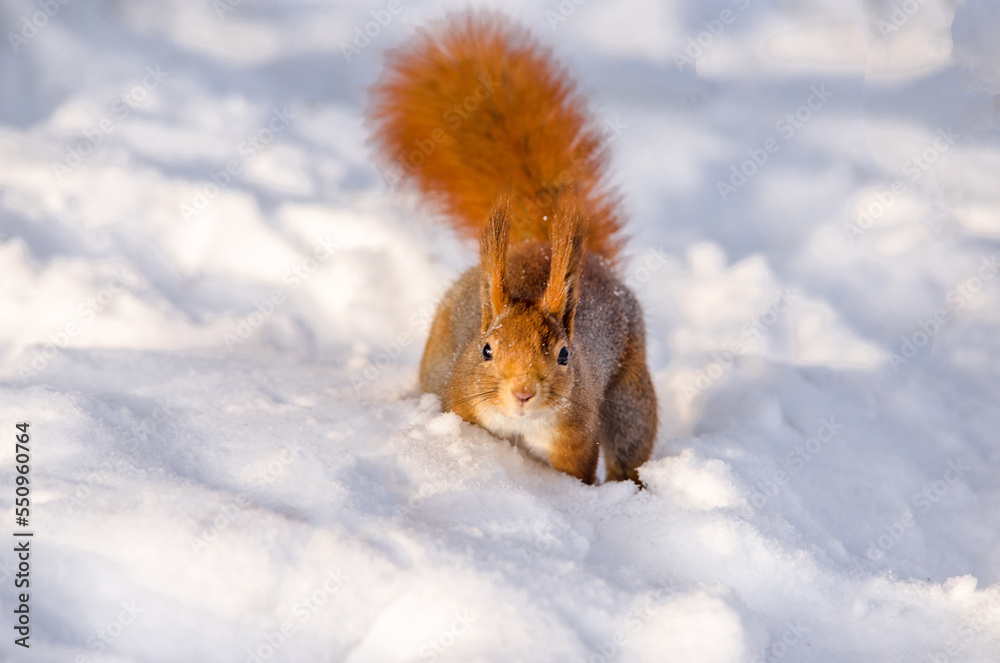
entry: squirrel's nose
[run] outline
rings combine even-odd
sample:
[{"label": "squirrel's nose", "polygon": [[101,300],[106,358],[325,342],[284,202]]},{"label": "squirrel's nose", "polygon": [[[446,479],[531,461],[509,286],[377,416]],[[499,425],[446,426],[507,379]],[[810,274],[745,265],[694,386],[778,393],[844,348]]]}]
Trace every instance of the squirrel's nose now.
[{"label": "squirrel's nose", "polygon": [[536,391],[534,389],[530,389],[526,387],[517,387],[512,390],[514,397],[519,400],[522,404],[526,403],[536,395]]}]

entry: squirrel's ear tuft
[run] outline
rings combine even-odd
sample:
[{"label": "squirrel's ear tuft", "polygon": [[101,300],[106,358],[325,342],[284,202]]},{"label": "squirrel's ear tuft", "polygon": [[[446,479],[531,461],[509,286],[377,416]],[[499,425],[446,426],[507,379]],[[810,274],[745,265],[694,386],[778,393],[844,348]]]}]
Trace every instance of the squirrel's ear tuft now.
[{"label": "squirrel's ear tuft", "polygon": [[579,297],[579,280],[582,269],[584,254],[584,240],[586,233],[586,223],[579,205],[573,204],[556,214],[551,228],[552,252],[549,276],[545,292],[542,299],[542,308],[560,321],[569,339],[572,340],[575,313]]},{"label": "squirrel's ear tuft", "polygon": [[498,197],[484,227],[480,242],[482,323],[483,334],[487,331],[495,319],[509,303],[509,295],[507,283],[507,259],[510,234],[510,197],[505,188]]}]

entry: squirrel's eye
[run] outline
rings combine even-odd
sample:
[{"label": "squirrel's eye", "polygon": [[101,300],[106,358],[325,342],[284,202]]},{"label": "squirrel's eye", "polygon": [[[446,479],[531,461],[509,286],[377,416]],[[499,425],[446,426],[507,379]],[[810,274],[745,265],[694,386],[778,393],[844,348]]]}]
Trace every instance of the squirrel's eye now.
[{"label": "squirrel's eye", "polygon": [[483,348],[482,353],[485,361],[488,361],[492,359],[492,350],[488,342]]},{"label": "squirrel's eye", "polygon": [[560,351],[558,355],[557,363],[560,365],[568,365],[568,360],[569,354],[567,348],[563,347]]}]

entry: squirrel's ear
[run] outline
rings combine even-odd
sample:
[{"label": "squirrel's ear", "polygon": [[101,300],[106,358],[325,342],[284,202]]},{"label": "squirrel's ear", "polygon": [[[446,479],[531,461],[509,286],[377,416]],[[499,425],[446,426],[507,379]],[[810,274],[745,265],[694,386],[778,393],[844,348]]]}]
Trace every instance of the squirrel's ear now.
[{"label": "squirrel's ear", "polygon": [[509,196],[501,195],[495,204],[483,229],[480,245],[481,263],[481,280],[482,328],[483,334],[487,331],[495,319],[509,303],[509,296],[507,284],[507,259],[510,234],[510,211]]},{"label": "squirrel's ear", "polygon": [[551,238],[552,252],[549,277],[542,301],[543,308],[561,322],[568,338],[572,340],[574,320],[577,304],[579,300],[579,280],[582,269],[584,253],[585,221],[578,205],[574,205],[556,214],[551,229]]}]

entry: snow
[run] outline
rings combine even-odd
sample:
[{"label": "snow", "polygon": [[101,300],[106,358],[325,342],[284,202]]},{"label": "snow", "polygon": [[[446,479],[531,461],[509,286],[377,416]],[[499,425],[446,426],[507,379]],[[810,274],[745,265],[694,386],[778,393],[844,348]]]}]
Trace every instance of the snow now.
[{"label": "snow", "polygon": [[[31,652],[13,645],[13,536],[0,557],[3,661],[721,661],[1000,661],[1000,340],[999,47],[1000,11],[992,2],[734,2],[508,3],[573,70],[612,142],[616,178],[627,200],[631,240],[622,272],[644,306],[662,424],[653,458],[642,468],[645,492],[623,483],[584,487],[448,413],[417,389],[417,366],[437,298],[477,257],[406,190],[389,190],[372,164],[360,116],[383,51],[459,2],[181,1],[82,2],[8,0],[0,10],[0,350],[0,506],[14,526],[14,423],[30,421],[32,464]],[[343,47],[374,21],[366,43],[346,55]]]}]

